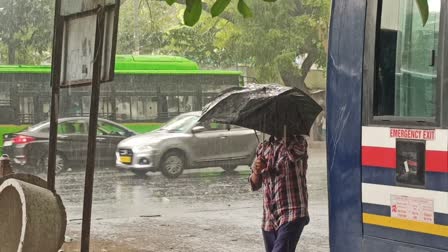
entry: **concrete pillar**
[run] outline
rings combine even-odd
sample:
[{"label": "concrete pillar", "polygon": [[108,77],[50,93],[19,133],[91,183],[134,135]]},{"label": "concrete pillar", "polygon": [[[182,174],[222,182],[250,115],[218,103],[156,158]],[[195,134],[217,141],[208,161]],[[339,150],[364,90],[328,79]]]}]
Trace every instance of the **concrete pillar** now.
[{"label": "concrete pillar", "polygon": [[1,178],[5,176],[9,175],[13,173],[10,163],[10,160],[8,155],[7,154],[3,154],[0,159],[0,178]]},{"label": "concrete pillar", "polygon": [[59,196],[44,187],[16,179],[12,178],[8,178],[1,183],[0,188],[0,241],[1,251],[10,252],[26,252],[41,251],[56,252],[62,247],[67,223],[65,209]]}]

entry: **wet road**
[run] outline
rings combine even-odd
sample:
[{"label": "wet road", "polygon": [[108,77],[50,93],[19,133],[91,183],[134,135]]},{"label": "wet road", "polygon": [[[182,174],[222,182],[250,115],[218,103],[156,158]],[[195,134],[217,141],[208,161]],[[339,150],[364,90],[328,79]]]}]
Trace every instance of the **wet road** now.
[{"label": "wet road", "polygon": [[[250,192],[247,182],[249,168],[241,166],[234,173],[225,173],[219,168],[213,168],[187,171],[177,179],[167,179],[159,173],[150,173],[146,178],[139,178],[130,173],[119,172],[114,169],[103,169],[96,172],[92,220],[92,251],[239,251],[263,251],[263,242],[261,236],[262,196],[260,192]],[[305,229],[297,251],[321,252],[328,251],[328,218],[325,157],[324,149],[310,149],[309,171],[308,176],[311,222]],[[68,220],[67,235],[74,240],[65,245],[64,251],[79,251],[81,227],[84,172],[77,171],[63,174],[57,177],[57,190],[62,198],[67,210]]]}]

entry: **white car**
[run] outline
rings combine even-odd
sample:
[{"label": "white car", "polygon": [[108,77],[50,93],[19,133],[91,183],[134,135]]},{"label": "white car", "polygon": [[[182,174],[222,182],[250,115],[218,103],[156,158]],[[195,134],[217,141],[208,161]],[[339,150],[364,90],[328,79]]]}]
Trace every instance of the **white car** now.
[{"label": "white car", "polygon": [[143,175],[150,171],[161,171],[166,177],[173,178],[178,177],[186,169],[192,168],[221,167],[227,171],[233,170],[240,165],[250,165],[255,157],[255,153],[258,141],[254,131],[252,130],[240,127],[213,123],[201,123],[197,121],[202,113],[198,111],[181,114],[170,121],[158,130],[128,138],[120,142],[117,147],[116,156],[116,167],[131,171],[138,175]]}]

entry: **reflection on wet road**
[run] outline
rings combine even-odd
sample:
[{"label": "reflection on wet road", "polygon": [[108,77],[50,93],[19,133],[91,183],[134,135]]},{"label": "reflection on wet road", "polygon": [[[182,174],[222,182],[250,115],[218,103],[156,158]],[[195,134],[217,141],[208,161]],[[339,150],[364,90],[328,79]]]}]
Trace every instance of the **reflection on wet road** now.
[{"label": "reflection on wet road", "polygon": [[[120,172],[114,169],[104,169],[96,171],[95,178],[94,197],[92,217],[92,237],[97,243],[98,248],[106,246],[108,251],[124,251],[123,246],[130,251],[264,251],[260,232],[262,196],[259,192],[250,192],[247,182],[249,168],[242,166],[232,173],[223,172],[220,168],[213,168],[188,171],[177,179],[168,179],[158,173],[150,173],[145,177],[136,177],[132,173]],[[322,150],[311,151],[308,178],[309,183],[311,224],[306,228],[299,245],[300,251],[328,251],[328,228],[325,156]],[[68,216],[68,235],[74,239],[73,243],[79,242],[81,226],[84,172],[77,171],[63,174],[57,177],[57,190],[64,202]]]},{"label": "reflection on wet road", "polygon": [[[185,174],[177,179],[168,179],[158,174],[151,174],[143,178],[137,177],[131,173],[120,173],[114,170],[96,172],[94,194],[95,210],[99,210],[100,206],[104,206],[98,214],[102,217],[133,217],[154,212],[168,202],[174,202],[184,204],[217,201],[225,201],[235,199],[243,199],[253,198],[253,195],[248,194],[247,179],[249,172],[247,168],[229,174],[221,171],[218,168],[204,173],[203,169],[196,173],[191,173]],[[83,191],[82,182],[84,174],[82,172],[63,175],[58,182],[58,190],[62,195],[65,204],[71,213],[70,214],[80,217],[82,213],[81,206],[79,204]]]}]

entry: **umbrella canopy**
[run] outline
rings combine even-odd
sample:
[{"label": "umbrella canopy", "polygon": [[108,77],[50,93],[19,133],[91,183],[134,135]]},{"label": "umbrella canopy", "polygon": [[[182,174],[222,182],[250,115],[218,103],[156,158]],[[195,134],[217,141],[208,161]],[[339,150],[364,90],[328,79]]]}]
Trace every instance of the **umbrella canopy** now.
[{"label": "umbrella canopy", "polygon": [[254,84],[250,84],[244,87],[234,88],[225,91],[204,107],[202,115],[199,121],[211,121],[236,125],[256,130],[271,135],[280,137],[285,134],[285,127],[287,135],[308,135],[312,125],[315,119],[322,109],[312,98],[297,88],[288,87],[274,84],[264,85]]}]

